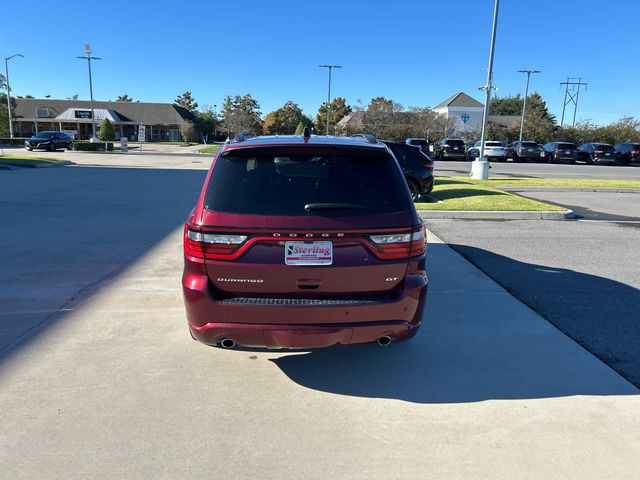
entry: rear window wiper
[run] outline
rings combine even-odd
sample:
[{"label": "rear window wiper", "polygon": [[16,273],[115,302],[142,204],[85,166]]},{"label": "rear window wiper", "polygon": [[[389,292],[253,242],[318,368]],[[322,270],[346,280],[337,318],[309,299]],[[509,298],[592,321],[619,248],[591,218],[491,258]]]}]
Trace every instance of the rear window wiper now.
[{"label": "rear window wiper", "polygon": [[311,203],[304,206],[305,211],[329,210],[348,209],[362,209],[366,208],[365,206],[356,204],[344,203]]}]

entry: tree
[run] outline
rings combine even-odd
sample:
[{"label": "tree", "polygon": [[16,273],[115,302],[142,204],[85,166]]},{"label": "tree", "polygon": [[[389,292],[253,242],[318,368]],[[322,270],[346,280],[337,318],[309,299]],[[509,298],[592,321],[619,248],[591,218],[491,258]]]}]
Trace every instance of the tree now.
[{"label": "tree", "polygon": [[500,97],[492,98],[489,105],[489,115],[508,115],[510,116],[521,115],[522,111],[523,98],[518,94],[518,95],[506,97]]},{"label": "tree", "polygon": [[126,94],[122,95],[119,95],[115,101],[118,102],[131,102],[134,100]]},{"label": "tree", "polygon": [[196,127],[194,123],[190,121],[186,121],[180,125],[180,129],[183,142],[189,142],[197,140],[197,132]]},{"label": "tree", "polygon": [[249,93],[243,96],[227,96],[223,102],[222,111],[222,124],[229,133],[234,133],[244,132],[256,134],[262,132],[260,105]]},{"label": "tree", "polygon": [[196,114],[196,122],[197,128],[202,134],[206,135],[215,134],[219,124],[219,120],[213,107],[206,105]]},{"label": "tree", "polygon": [[79,97],[79,94],[74,94],[73,96],[65,98],[68,100],[70,100],[77,101]]},{"label": "tree", "polygon": [[[524,118],[523,140],[532,140],[540,143],[548,140],[553,134],[555,126],[555,117],[549,112],[545,102],[539,93],[535,92],[527,97],[526,111]],[[512,140],[517,140],[519,137],[520,125],[518,122],[506,132],[507,137]],[[521,117],[522,111],[522,100],[518,95],[519,103],[519,111],[516,115]],[[493,104],[497,99],[491,101],[490,108],[491,111]],[[517,97],[508,97],[512,99]]]},{"label": "tree", "polygon": [[304,133],[305,123],[301,120],[298,124],[295,131],[295,135],[301,135]]},{"label": "tree", "polygon": [[[335,97],[330,103],[330,119],[329,117],[330,130],[336,126],[338,122],[353,111],[352,107],[346,104],[346,100],[342,97]],[[318,134],[326,134],[326,103],[323,103],[319,108],[316,117],[316,130]]]},{"label": "tree", "polygon": [[98,134],[98,138],[102,141],[115,141],[115,131],[113,126],[109,119],[105,118],[101,123]]},{"label": "tree", "polygon": [[0,91],[6,91],[6,79],[4,75],[0,74]]},{"label": "tree", "polygon": [[197,112],[198,104],[193,97],[190,91],[186,91],[181,95],[180,95],[175,99],[174,103],[185,108],[191,112],[195,114]]},{"label": "tree", "polygon": [[300,107],[291,101],[287,101],[282,107],[266,115],[263,124],[264,133],[273,135],[278,134],[294,134],[299,123],[311,126],[313,121],[304,115]]}]

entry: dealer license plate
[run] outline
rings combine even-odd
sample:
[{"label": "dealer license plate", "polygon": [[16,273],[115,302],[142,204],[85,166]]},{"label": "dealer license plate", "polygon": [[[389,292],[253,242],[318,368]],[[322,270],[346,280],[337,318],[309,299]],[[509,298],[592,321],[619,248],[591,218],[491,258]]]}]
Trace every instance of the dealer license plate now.
[{"label": "dealer license plate", "polygon": [[331,265],[333,260],[333,249],[332,242],[328,241],[307,242],[297,241],[290,241],[285,243],[285,265]]}]

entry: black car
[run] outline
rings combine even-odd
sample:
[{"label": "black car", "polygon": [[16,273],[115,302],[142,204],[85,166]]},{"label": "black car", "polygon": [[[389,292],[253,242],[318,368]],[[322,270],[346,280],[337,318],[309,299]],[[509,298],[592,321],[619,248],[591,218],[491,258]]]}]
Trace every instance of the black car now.
[{"label": "black car", "polygon": [[621,164],[626,165],[631,163],[640,165],[640,143],[622,143],[614,145],[614,148],[617,161]]},{"label": "black car", "polygon": [[544,158],[550,163],[562,162],[575,163],[578,153],[575,143],[555,141],[557,142],[549,142],[543,145],[543,150]]},{"label": "black car", "polygon": [[616,161],[615,151],[612,145],[597,143],[587,143],[578,147],[578,155],[577,160],[588,164],[599,163],[615,163]]},{"label": "black car", "polygon": [[524,161],[538,161],[541,156],[540,154],[541,150],[540,146],[535,142],[529,141],[517,141],[510,144],[506,147],[506,158],[511,159],[515,162]]},{"label": "black car", "polygon": [[30,151],[34,149],[45,149],[50,151],[54,151],[63,148],[72,149],[73,140],[72,137],[62,132],[48,131],[44,131],[38,133],[25,141],[25,148]]},{"label": "black car", "polygon": [[428,153],[429,149],[429,142],[427,139],[421,138],[407,138],[404,142],[408,145],[414,146],[419,148],[426,153]]},{"label": "black car", "polygon": [[466,160],[465,142],[461,139],[449,138],[445,138],[435,145],[435,158],[439,160],[448,160],[452,159],[459,160]]},{"label": "black car", "polygon": [[416,200],[423,194],[429,194],[433,189],[434,184],[433,169],[434,165],[433,160],[418,147],[397,142],[389,141],[381,141],[391,150],[402,169],[407,183],[413,199]]}]

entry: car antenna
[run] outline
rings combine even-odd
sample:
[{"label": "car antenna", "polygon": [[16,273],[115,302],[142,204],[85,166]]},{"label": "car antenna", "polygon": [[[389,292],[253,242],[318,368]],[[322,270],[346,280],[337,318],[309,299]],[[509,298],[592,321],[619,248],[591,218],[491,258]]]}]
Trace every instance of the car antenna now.
[{"label": "car antenna", "polygon": [[307,143],[311,136],[311,134],[310,130],[308,126],[305,126],[303,130],[302,135],[304,139],[305,143]]}]

